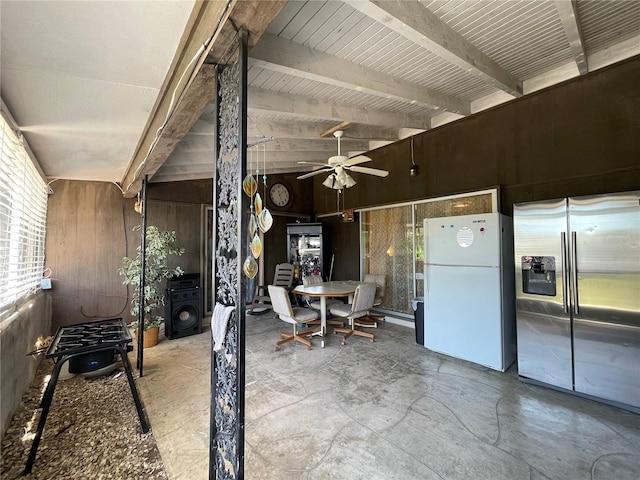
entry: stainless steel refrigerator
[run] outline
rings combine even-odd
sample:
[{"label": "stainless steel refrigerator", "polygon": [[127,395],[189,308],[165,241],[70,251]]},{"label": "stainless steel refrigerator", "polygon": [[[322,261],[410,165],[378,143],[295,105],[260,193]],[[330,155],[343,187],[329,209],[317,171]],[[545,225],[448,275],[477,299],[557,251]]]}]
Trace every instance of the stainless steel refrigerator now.
[{"label": "stainless steel refrigerator", "polygon": [[514,236],[516,275],[516,314],[518,357],[518,370],[521,378],[596,398],[640,413],[640,191],[615,194],[568,198],[514,205]]}]

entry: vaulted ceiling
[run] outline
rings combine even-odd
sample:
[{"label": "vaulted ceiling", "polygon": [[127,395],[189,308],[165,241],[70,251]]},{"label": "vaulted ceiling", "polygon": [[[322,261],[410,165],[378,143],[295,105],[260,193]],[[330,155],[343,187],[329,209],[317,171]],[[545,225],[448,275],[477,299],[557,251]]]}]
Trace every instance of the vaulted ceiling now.
[{"label": "vaulted ceiling", "polygon": [[[265,161],[268,173],[308,171],[299,161],[323,162],[336,153],[336,140],[330,133],[339,126],[345,131],[342,153],[366,151],[583,74],[640,53],[640,1],[581,0],[457,0],[355,1],[105,2],[28,2],[1,0],[2,59],[1,95],[48,177],[113,181],[132,191],[143,173],[156,182],[212,177],[214,130],[214,66],[233,58],[235,29],[242,26],[249,31],[249,143],[265,138],[270,140],[251,150],[248,157]],[[176,91],[180,101],[170,102]]]}]

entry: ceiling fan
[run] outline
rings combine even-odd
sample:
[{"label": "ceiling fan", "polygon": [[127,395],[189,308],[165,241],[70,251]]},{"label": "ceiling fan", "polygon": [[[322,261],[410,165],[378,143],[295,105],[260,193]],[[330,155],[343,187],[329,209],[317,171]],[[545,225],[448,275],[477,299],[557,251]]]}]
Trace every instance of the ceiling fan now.
[{"label": "ceiling fan", "polygon": [[340,140],[344,134],[343,130],[338,130],[332,133],[338,140],[338,155],[329,157],[327,163],[309,162],[302,161],[297,163],[302,164],[319,166],[324,167],[297,177],[299,179],[303,179],[327,172],[332,172],[322,184],[328,187],[338,190],[345,188],[349,188],[356,184],[355,180],[346,172],[349,171],[373,175],[381,177],[386,177],[389,173],[388,171],[366,167],[359,166],[359,164],[366,162],[371,161],[369,157],[361,155],[351,158],[341,155],[340,144]]}]

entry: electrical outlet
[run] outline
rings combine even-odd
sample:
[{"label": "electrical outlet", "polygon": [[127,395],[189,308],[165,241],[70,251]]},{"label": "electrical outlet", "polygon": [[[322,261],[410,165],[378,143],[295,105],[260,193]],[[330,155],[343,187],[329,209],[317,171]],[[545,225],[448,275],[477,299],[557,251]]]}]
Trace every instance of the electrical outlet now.
[{"label": "electrical outlet", "polygon": [[51,279],[47,278],[45,278],[41,280],[41,289],[46,290],[51,289],[52,287]]}]

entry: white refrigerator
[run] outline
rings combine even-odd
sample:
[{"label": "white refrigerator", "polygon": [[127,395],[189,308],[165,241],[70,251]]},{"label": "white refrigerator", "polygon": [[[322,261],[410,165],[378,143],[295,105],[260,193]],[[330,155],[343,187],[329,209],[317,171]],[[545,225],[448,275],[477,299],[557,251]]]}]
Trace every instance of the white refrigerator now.
[{"label": "white refrigerator", "polygon": [[514,272],[513,259],[513,228],[511,218],[497,213],[424,219],[424,303],[424,346],[430,350],[479,364],[500,371],[506,371],[516,358]]}]

